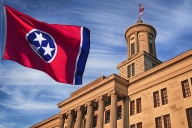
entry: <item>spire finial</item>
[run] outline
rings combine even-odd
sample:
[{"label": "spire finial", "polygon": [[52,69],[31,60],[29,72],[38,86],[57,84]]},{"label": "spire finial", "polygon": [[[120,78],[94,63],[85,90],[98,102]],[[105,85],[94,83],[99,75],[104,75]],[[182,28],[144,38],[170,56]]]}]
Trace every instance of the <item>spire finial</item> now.
[{"label": "spire finial", "polygon": [[138,25],[139,23],[143,23],[140,16],[139,15],[139,20],[137,21]]}]

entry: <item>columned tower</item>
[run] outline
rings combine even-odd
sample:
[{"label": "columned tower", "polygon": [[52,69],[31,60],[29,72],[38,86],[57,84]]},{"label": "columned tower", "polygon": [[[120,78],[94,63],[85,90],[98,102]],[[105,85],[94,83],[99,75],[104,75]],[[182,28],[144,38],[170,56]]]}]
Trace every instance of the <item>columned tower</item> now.
[{"label": "columned tower", "polygon": [[125,38],[127,42],[128,52],[128,59],[118,65],[117,67],[119,70],[120,77],[121,76],[125,78],[128,79],[132,77],[140,74],[156,66],[161,63],[163,63],[161,61],[157,59],[155,43],[156,31],[154,27],[148,24],[143,23],[140,19],[137,23],[131,26],[126,30],[125,34]]},{"label": "columned tower", "polygon": [[145,51],[151,54],[152,56],[157,57],[156,55],[155,40],[156,34],[156,30],[151,25],[142,23],[141,19],[140,21],[139,19],[138,23],[131,26],[127,29],[125,33],[125,37],[127,41],[128,51],[128,58],[129,58],[134,55],[142,52]]}]

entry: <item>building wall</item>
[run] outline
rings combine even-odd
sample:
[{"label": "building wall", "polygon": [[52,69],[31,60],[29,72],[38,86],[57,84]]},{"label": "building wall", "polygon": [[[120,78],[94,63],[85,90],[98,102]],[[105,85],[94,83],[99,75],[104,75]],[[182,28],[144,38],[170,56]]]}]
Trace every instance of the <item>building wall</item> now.
[{"label": "building wall", "polygon": [[[129,59],[128,59],[125,61],[119,64],[117,67],[119,71],[119,75],[124,78],[126,79],[130,79],[132,77],[136,76],[156,66],[162,63],[161,61],[155,58],[155,57],[144,51],[140,53],[133,56]],[[134,72],[135,72],[134,76],[130,75],[132,76],[129,78],[128,77],[128,68],[129,64],[130,66],[134,63]],[[130,72],[132,73],[132,68],[131,66],[131,70]]]},{"label": "building wall", "polygon": [[[183,97],[183,93],[181,83],[181,81],[188,79],[191,93],[192,91],[191,79],[192,77],[192,58],[189,58],[189,59],[181,61],[173,65],[166,68],[166,67],[157,73],[152,74],[149,76],[139,81],[135,82],[133,81],[128,88],[129,101],[136,100],[137,98],[141,98],[142,110],[142,112],[138,114],[130,115],[129,113],[129,117],[130,116],[128,120],[130,123],[129,125],[139,123],[137,122],[142,122],[142,124],[143,128],[155,128],[155,118],[161,116],[163,117],[163,115],[170,114],[171,126],[173,128],[188,128],[186,113],[186,109],[190,107],[192,107],[192,96],[185,98]],[[164,88],[168,89],[167,90],[168,100],[168,104],[162,105],[161,90]],[[155,91],[159,91],[160,101],[160,106],[155,108],[154,107],[154,101],[153,94]],[[130,103],[129,105],[129,112],[130,110]],[[135,104],[135,110],[136,108],[136,102]],[[163,124],[163,119],[162,121],[162,126]]]},{"label": "building wall", "polygon": [[[119,75],[124,78],[127,79],[128,79],[128,66],[134,63],[135,67],[135,75],[141,74],[141,73],[145,71],[144,62],[144,56],[141,54],[142,55],[138,54],[140,55],[135,55],[133,59],[131,57],[129,61],[128,59],[127,62],[118,68],[119,72]],[[138,57],[135,57],[136,56]]]},{"label": "building wall", "polygon": [[[148,57],[146,54],[144,57],[144,71],[151,70],[149,69],[153,68],[158,65],[162,63],[161,61],[160,61],[148,54]],[[137,68],[139,68],[138,66]]]}]

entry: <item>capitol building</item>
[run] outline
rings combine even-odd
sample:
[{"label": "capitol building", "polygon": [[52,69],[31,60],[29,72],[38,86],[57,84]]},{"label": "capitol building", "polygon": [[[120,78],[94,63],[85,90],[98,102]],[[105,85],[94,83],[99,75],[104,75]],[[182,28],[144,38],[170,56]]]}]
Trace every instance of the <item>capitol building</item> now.
[{"label": "capitol building", "polygon": [[70,97],[59,103],[57,105],[60,110],[61,111],[51,117],[31,126],[31,128],[192,128],[192,49],[181,54],[165,62],[163,62],[157,58],[155,41],[156,35],[156,31],[154,27],[140,20],[136,23],[126,29],[125,36],[128,50],[127,57],[124,61],[117,65],[117,69],[119,70],[119,74],[113,74],[107,77],[106,76],[102,76],[79,89],[71,93]]}]

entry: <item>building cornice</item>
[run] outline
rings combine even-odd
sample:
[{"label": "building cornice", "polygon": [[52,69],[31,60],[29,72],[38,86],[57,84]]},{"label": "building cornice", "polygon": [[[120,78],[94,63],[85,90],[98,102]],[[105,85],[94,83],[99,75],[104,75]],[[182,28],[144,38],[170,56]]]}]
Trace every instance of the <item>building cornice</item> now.
[{"label": "building cornice", "polygon": [[[113,81],[113,80],[123,84],[125,86],[129,85],[128,84],[128,81],[122,77],[116,74],[114,74],[110,75],[110,76],[106,78],[101,81],[100,81],[95,84],[91,86],[86,87],[86,88],[78,93],[75,93],[75,95],[73,95],[69,98],[57,104],[58,108],[60,108],[66,104],[86,94],[92,91],[93,90],[94,90],[99,87],[101,87],[101,86],[110,82]],[[86,84],[85,86],[87,86]]]},{"label": "building cornice", "polygon": [[154,31],[156,36],[156,31],[154,27],[152,25],[143,23],[137,23],[135,24],[134,24],[127,28],[125,32],[125,39],[126,37],[126,33],[135,27],[144,26],[146,26],[152,28]]},{"label": "building cornice", "polygon": [[147,52],[146,51],[142,51],[144,52],[141,52],[131,56],[131,57],[117,65],[117,69],[118,69],[123,66],[132,61],[138,58],[143,55],[145,55],[151,59],[159,63],[162,63],[162,61],[158,60],[158,59]]},{"label": "building cornice", "polygon": [[143,52],[141,52],[131,56],[131,57],[117,65],[117,69],[118,69],[123,66],[130,62],[131,61],[135,60],[136,59],[144,54],[144,50]]},{"label": "building cornice", "polygon": [[40,122],[39,123],[32,126],[29,128],[37,128],[42,125],[55,119],[59,118],[60,114],[59,113],[47,119]]},{"label": "building cornice", "polygon": [[86,85],[79,89],[71,93],[70,96],[71,97],[75,95],[88,88],[101,81],[105,79],[107,77],[104,76],[102,76],[100,77]]}]

